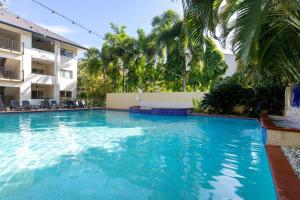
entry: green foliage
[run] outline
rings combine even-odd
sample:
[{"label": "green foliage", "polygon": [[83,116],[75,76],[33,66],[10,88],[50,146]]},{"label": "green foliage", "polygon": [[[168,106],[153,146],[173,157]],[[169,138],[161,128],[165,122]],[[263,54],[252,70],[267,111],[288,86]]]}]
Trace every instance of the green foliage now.
[{"label": "green foliage", "polygon": [[212,83],[220,79],[225,74],[227,67],[223,59],[222,53],[218,50],[212,39],[206,38],[205,49],[201,46],[193,45],[188,41],[188,34],[185,28],[185,23],[175,11],[169,10],[160,15],[153,18],[152,25],[152,30],[148,35],[141,29],[136,30],[138,34],[137,38],[132,37],[127,34],[125,26],[118,26],[112,23],[111,26],[111,32],[106,34],[104,43],[101,50],[93,48],[89,49],[87,56],[80,64],[79,85],[82,94],[90,98],[104,95],[107,92],[136,92],[139,88],[146,92],[163,91],[182,91],[183,77],[186,60],[186,50],[193,46],[191,53],[192,59],[189,64],[192,70],[188,73],[187,87],[189,91],[203,91],[208,89]]},{"label": "green foliage", "polygon": [[210,92],[211,93],[206,94],[202,102],[202,105],[203,109],[210,113],[225,114],[233,114],[234,105],[235,106],[248,106],[250,101],[254,98],[255,95],[253,90],[250,88],[244,88],[241,84],[231,81],[225,81],[215,85]]},{"label": "green foliage", "polygon": [[[205,108],[207,112],[230,114],[234,113],[234,107],[241,105],[244,107],[244,114],[256,116],[261,112],[266,111],[271,114],[282,114],[284,103],[284,88],[290,83],[300,82],[300,4],[298,0],[233,0],[229,1],[217,0],[205,1],[183,0],[185,15],[188,21],[188,27],[190,34],[190,38],[194,43],[204,45],[206,36],[210,35],[222,42],[224,46],[230,46],[235,53],[238,64],[238,70],[230,82],[224,81],[220,83],[211,83],[212,88],[210,94],[207,94],[202,103],[198,103],[198,107]],[[253,88],[251,93],[246,85]],[[217,26],[220,33],[217,37]]]},{"label": "green foliage", "polygon": [[256,115],[259,114],[264,111],[267,111],[268,114],[277,115],[282,115],[284,110],[284,94],[285,88],[281,87],[267,87],[263,86],[265,87],[259,87],[255,89],[255,91],[256,97],[254,102],[252,102],[253,108],[253,112],[254,111]]},{"label": "green foliage", "polygon": [[[220,0],[204,1],[184,0],[184,9],[188,22],[188,26],[192,41],[198,44],[203,44],[205,35],[209,34],[223,42],[223,44],[230,45],[236,55],[239,66],[239,72],[244,76],[243,83],[258,87],[269,85],[281,87],[285,86],[289,83],[300,81],[300,39],[299,35],[300,29],[300,5],[298,0],[236,0],[226,1]],[[221,30],[221,35],[216,37],[217,27]]]},{"label": "green foliage", "polygon": [[[284,105],[284,88],[274,87],[260,87],[254,88],[244,87],[236,81],[236,77],[232,78],[226,79],[214,85],[210,92],[206,94],[203,100],[195,103],[196,112],[202,112],[218,114],[233,114],[244,115],[248,116],[255,117],[262,113],[269,114],[274,114],[281,115],[283,111]],[[242,108],[238,112],[236,108]]]}]

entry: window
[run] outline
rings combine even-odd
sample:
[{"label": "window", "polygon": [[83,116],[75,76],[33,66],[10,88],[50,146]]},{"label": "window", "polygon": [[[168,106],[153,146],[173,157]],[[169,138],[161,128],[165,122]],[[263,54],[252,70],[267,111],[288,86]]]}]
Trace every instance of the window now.
[{"label": "window", "polygon": [[66,91],[66,96],[67,98],[71,98],[72,96],[72,92],[70,91]]},{"label": "window", "polygon": [[32,71],[32,73],[37,74],[44,74],[44,70],[43,69],[39,69],[33,68]]},{"label": "window", "polygon": [[65,98],[65,91],[60,91],[60,98]]},{"label": "window", "polygon": [[72,91],[60,91],[60,98],[72,98]]},{"label": "window", "polygon": [[32,90],[31,99],[42,99],[44,95],[44,92],[40,90]]},{"label": "window", "polygon": [[63,78],[69,79],[73,79],[73,71],[65,70],[61,69],[60,72],[60,76]]},{"label": "window", "polygon": [[61,55],[64,56],[68,57],[73,58],[73,51],[62,48],[61,49]]}]

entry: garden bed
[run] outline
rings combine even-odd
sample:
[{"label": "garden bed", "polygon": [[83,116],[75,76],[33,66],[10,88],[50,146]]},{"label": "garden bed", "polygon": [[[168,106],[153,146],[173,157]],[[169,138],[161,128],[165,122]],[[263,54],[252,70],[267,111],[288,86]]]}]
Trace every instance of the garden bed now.
[{"label": "garden bed", "polygon": [[287,158],[290,164],[300,180],[300,148],[283,147],[282,146],[282,150]]}]

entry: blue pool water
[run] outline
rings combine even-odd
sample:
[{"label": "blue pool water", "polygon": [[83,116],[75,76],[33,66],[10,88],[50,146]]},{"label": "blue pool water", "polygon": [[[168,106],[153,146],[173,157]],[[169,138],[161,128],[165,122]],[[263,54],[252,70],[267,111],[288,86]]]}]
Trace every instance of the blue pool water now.
[{"label": "blue pool water", "polygon": [[259,127],[257,121],[202,117],[183,116],[179,117],[130,114],[126,112],[102,111],[80,111],[76,112],[68,112],[0,115],[0,200],[94,200],[101,199],[118,200],[127,199],[132,200],[157,199],[168,200],[185,199],[189,200],[200,199],[265,199],[276,199],[274,188],[264,148],[261,139]]}]

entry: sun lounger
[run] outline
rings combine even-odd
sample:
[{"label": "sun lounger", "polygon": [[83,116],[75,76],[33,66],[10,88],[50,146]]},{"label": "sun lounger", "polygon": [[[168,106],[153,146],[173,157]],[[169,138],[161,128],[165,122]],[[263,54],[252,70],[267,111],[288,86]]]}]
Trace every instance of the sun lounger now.
[{"label": "sun lounger", "polygon": [[61,109],[65,108],[63,104],[58,104],[56,100],[51,100],[50,103],[51,109]]},{"label": "sun lounger", "polygon": [[25,110],[31,110],[32,108],[30,102],[26,100],[23,100],[22,103],[21,107]]},{"label": "sun lounger", "polygon": [[77,107],[75,101],[70,101],[72,100],[68,101],[67,100],[67,104],[69,109],[76,108]]},{"label": "sun lounger", "polygon": [[81,101],[77,101],[77,106],[80,108],[87,108],[87,106]]},{"label": "sun lounger", "polygon": [[1,98],[0,99],[0,111],[6,111],[7,110],[5,105],[4,104]]},{"label": "sun lounger", "polygon": [[20,111],[24,109],[20,106],[20,102],[17,100],[12,100],[11,103],[11,110]]},{"label": "sun lounger", "polygon": [[51,106],[48,100],[44,100],[43,102],[42,100],[41,108],[44,109],[49,109],[50,111],[51,107]]},{"label": "sun lounger", "polygon": [[59,108],[65,109],[69,108],[68,105],[68,103],[64,101],[61,101],[59,105],[61,107]]}]

